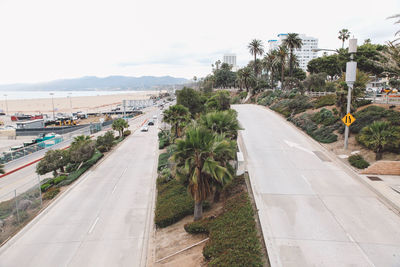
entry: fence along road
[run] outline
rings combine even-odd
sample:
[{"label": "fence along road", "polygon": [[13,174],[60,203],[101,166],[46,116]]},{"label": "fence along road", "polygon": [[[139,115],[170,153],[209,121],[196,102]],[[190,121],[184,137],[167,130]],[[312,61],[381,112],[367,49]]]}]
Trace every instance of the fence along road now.
[{"label": "fence along road", "polygon": [[242,134],[249,174],[270,259],[273,266],[400,266],[400,217],[382,203],[372,191],[344,170],[339,163],[331,160],[319,145],[275,113],[263,107],[254,105],[235,105],[240,123],[243,128]]},{"label": "fence along road", "polygon": [[[157,152],[157,125],[149,127],[149,132],[137,131],[128,138],[96,167],[78,180],[71,190],[62,195],[47,212],[37,218],[20,233],[0,249],[0,266],[93,266],[141,266],[145,261],[149,227],[151,214],[156,172]],[[149,118],[154,112],[143,115],[142,119]],[[135,124],[131,129],[137,129]]]}]

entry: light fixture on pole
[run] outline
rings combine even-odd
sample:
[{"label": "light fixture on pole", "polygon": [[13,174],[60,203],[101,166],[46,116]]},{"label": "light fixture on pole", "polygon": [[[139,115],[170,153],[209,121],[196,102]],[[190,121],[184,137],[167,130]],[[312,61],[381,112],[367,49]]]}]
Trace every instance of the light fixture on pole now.
[{"label": "light fixture on pole", "polygon": [[[346,63],[346,82],[348,86],[347,108],[346,113],[347,114],[351,113],[350,112],[351,100],[351,96],[353,88],[354,83],[356,80],[356,76],[357,62],[353,61],[354,53],[358,52],[357,51],[357,39],[352,38],[354,39],[349,39],[349,47],[348,52],[350,53],[350,57],[351,61]],[[349,129],[349,126],[346,125],[345,132],[344,150],[348,148]]]},{"label": "light fixture on pole", "polygon": [[50,93],[50,94],[52,98],[52,106],[53,120],[55,120],[55,116],[54,105],[54,98],[53,97],[54,93]]}]

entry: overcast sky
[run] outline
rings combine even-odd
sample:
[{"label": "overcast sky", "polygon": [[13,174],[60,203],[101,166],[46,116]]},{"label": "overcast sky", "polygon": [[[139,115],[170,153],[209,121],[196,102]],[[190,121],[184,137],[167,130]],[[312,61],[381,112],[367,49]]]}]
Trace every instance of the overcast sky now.
[{"label": "overcast sky", "polygon": [[0,0],[0,83],[34,82],[91,75],[100,76],[117,75],[140,76],[144,75],[184,77],[189,78],[206,76],[211,70],[211,64],[222,57],[223,53],[231,52],[237,54],[239,65],[244,66],[251,58],[246,47],[253,38],[261,39],[267,47],[267,39],[274,39],[278,33],[297,32],[318,38],[320,48],[339,48],[341,44],[337,37],[339,29],[348,28],[360,42],[367,38],[371,39],[373,43],[383,43],[394,38],[394,33],[400,29],[400,25],[393,25],[394,20],[386,20],[388,16],[400,13],[400,0],[359,0],[355,1],[343,0],[330,1],[314,0],[293,1],[283,0],[268,1],[264,0],[204,0],[200,1],[182,0],[112,0],[108,1],[92,0]]}]

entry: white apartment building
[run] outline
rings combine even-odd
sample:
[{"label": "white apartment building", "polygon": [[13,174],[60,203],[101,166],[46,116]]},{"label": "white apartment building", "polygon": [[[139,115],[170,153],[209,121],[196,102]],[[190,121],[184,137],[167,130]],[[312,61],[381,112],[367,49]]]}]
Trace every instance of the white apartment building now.
[{"label": "white apartment building", "polygon": [[[299,49],[295,49],[294,54],[296,55],[299,62],[299,67],[305,71],[307,71],[307,65],[309,61],[318,57],[318,52],[312,50],[318,48],[318,39],[313,37],[307,36],[304,34],[299,34],[299,38],[302,39],[302,43],[303,43],[302,47]],[[276,49],[282,44],[283,40],[287,38],[287,34],[283,33],[279,34],[278,35],[278,39],[276,40],[269,40],[268,42],[269,46],[269,50],[272,50]]]},{"label": "white apartment building", "polygon": [[237,68],[236,61],[236,54],[235,54],[229,53],[231,54],[224,54],[223,57],[223,63],[226,63],[232,66],[232,70],[235,70]]}]

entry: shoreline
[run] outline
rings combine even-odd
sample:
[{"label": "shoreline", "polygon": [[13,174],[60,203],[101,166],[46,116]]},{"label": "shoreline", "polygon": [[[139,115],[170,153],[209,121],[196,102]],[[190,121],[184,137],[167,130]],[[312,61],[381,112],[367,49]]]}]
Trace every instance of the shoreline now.
[{"label": "shoreline", "polygon": [[21,113],[31,115],[42,113],[43,114],[50,114],[54,111],[52,107],[54,101],[54,107],[55,113],[68,113],[80,111],[84,112],[108,110],[122,103],[123,100],[144,100],[149,99],[151,95],[157,95],[160,91],[140,91],[131,93],[90,96],[80,96],[47,98],[13,100],[4,100],[0,102],[0,108],[6,113],[8,108],[8,115],[12,115],[16,113]]}]

